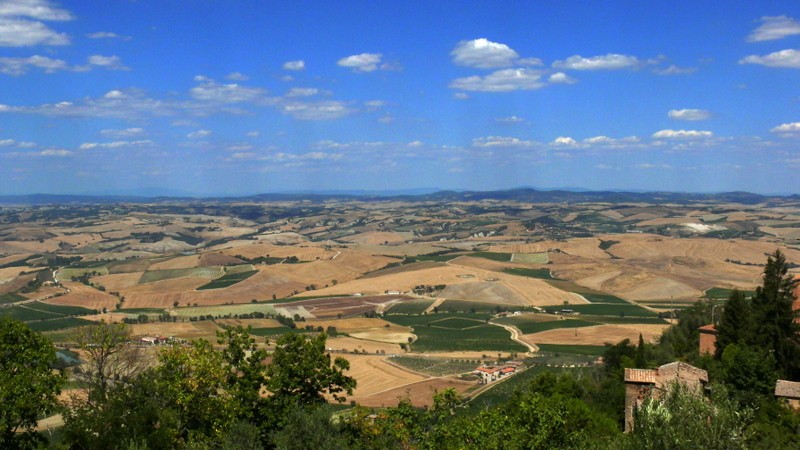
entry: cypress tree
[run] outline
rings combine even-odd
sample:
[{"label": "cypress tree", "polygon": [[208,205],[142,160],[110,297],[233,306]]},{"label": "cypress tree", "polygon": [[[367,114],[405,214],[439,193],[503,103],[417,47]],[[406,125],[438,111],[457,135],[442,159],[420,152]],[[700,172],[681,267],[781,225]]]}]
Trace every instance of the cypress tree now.
[{"label": "cypress tree", "polygon": [[752,302],[753,318],[755,325],[752,343],[761,347],[774,355],[778,368],[782,375],[794,379],[800,379],[800,338],[798,334],[800,328],[794,321],[795,315],[792,309],[792,305],[795,299],[793,290],[795,284],[792,276],[787,274],[788,268],[784,254],[777,249],[768,259],[764,272],[763,285],[757,288]]},{"label": "cypress tree", "polygon": [[752,309],[749,300],[745,298],[744,293],[736,289],[731,292],[725,306],[719,322],[716,326],[717,331],[716,350],[715,354],[717,358],[721,357],[724,350],[729,344],[752,344],[754,339]]}]

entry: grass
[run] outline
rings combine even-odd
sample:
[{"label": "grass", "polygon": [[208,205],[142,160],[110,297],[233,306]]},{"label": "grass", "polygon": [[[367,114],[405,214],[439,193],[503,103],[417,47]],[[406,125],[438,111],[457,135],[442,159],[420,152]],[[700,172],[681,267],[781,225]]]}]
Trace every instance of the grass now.
[{"label": "grass", "polygon": [[29,322],[28,325],[33,330],[39,332],[61,330],[83,326],[91,325],[95,325],[96,322],[91,321],[74,317],[66,317],[49,320],[46,320],[33,322]]},{"label": "grass", "polygon": [[598,356],[602,356],[606,350],[606,346],[582,345],[547,344],[537,344],[541,351],[545,352],[558,353],[576,354]]},{"label": "grass", "polygon": [[535,278],[540,279],[553,280],[555,279],[552,275],[549,269],[543,268],[539,269],[517,268],[506,268],[502,272],[514,275]]},{"label": "grass", "polygon": [[482,320],[456,317],[450,317],[439,320],[429,322],[430,326],[435,327],[458,330],[463,330],[476,327],[477,326],[485,325],[486,322]]},{"label": "grass", "polygon": [[17,320],[25,322],[50,319],[58,318],[64,316],[61,314],[55,314],[28,308],[21,305],[19,306],[14,306],[0,309],[0,315],[5,315]]},{"label": "grass", "polygon": [[117,311],[119,312],[129,314],[163,314],[167,311],[162,308],[124,308]]},{"label": "grass", "polygon": [[448,329],[431,326],[432,327],[423,326],[414,328],[414,333],[419,337],[411,346],[413,351],[423,352],[448,351],[491,351],[524,352],[527,348],[512,340],[509,332],[499,327],[486,324],[463,330]]},{"label": "grass", "polygon": [[[702,298],[711,299],[728,299],[733,291],[733,289],[714,287],[705,291],[705,293]],[[742,291],[746,297],[751,297],[755,295],[755,292],[753,291],[742,290]]]},{"label": "grass", "polygon": [[178,317],[190,317],[205,316],[209,315],[214,316],[223,316],[240,314],[247,314],[255,312],[261,312],[265,314],[275,314],[275,310],[273,306],[265,304],[250,304],[223,305],[215,306],[185,307],[174,309],[174,312]]},{"label": "grass", "polygon": [[473,371],[480,364],[480,360],[435,358],[403,355],[389,358],[391,362],[414,371],[433,376],[444,376],[461,374]]},{"label": "grass", "polygon": [[485,321],[492,317],[490,314],[484,314],[478,313],[474,314],[470,313],[434,313],[436,314],[418,315],[391,315],[384,319],[386,320],[401,325],[415,327],[427,325],[427,324],[447,318],[462,318],[475,319]]},{"label": "grass", "polygon": [[666,320],[656,317],[629,317],[607,316],[596,316],[591,318],[592,320],[602,324],[667,324]]},{"label": "grass", "polygon": [[0,295],[0,304],[5,304],[14,303],[25,300],[27,299],[23,296],[14,292],[10,292],[12,293],[8,293]]},{"label": "grass", "polygon": [[536,322],[527,320],[523,317],[508,317],[510,318],[501,319],[496,322],[500,323],[507,324],[516,326],[523,334],[530,334],[555,329],[584,327],[600,325],[598,323],[575,319],[571,319],[543,322]]},{"label": "grass", "polygon": [[24,305],[30,308],[50,313],[68,316],[95,314],[95,310],[85,308],[76,306],[60,305],[56,305],[48,304],[37,301]]},{"label": "grass", "polygon": [[607,294],[583,293],[585,294],[580,294],[590,302],[592,303],[611,304],[630,304],[622,298],[617,297],[613,295]]},{"label": "grass", "polygon": [[548,253],[543,251],[542,253],[516,253],[512,254],[510,261],[515,263],[534,264],[547,264],[549,260]]},{"label": "grass", "polygon": [[434,300],[414,300],[410,301],[395,304],[386,312],[389,314],[420,314],[433,304]]},{"label": "grass", "polygon": [[197,290],[204,290],[225,288],[238,283],[258,273],[258,270],[250,270],[250,271],[234,273],[229,273],[219,278],[197,288]]},{"label": "grass", "polygon": [[487,303],[462,300],[447,300],[437,307],[438,311],[453,312],[467,312],[471,313],[478,312],[491,312],[495,310],[498,305]]},{"label": "grass", "polygon": [[[483,323],[490,316],[486,314],[452,314],[440,313],[434,314],[409,316],[391,315],[384,318],[393,323],[412,327],[418,338],[411,346],[412,350],[420,352],[437,351],[493,351],[524,352],[527,348],[510,339],[510,333],[503,328]],[[459,327],[469,327],[464,330]]]},{"label": "grass", "polygon": [[584,315],[608,316],[631,317],[658,317],[657,313],[648,310],[632,304],[601,304],[592,304],[570,305],[566,307],[551,307],[545,309],[570,309]]},{"label": "grass", "polygon": [[312,331],[302,328],[298,328],[292,329],[288,327],[282,326],[278,327],[260,328],[254,328],[250,330],[250,334],[261,337],[267,337],[281,335],[289,333],[308,333]]},{"label": "grass", "polygon": [[511,262],[512,253],[485,252],[476,252],[468,255],[469,256],[478,257],[501,262]]}]

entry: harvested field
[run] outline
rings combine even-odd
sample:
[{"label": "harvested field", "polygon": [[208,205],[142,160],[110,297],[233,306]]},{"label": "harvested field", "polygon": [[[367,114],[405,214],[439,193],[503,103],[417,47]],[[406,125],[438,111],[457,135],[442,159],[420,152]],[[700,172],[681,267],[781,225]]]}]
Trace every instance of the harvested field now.
[{"label": "harvested field", "polygon": [[662,331],[669,326],[668,324],[660,325],[651,324],[630,326],[616,325],[603,325],[575,328],[554,329],[537,333],[523,335],[519,338],[527,343],[538,344],[601,345],[606,343],[615,344],[625,339],[629,339],[633,342],[637,341],[640,332],[647,342],[652,342],[661,335]]},{"label": "harvested field", "polygon": [[168,337],[172,336],[184,339],[198,339],[203,338],[215,342],[216,340],[216,331],[222,330],[210,321],[205,321],[201,322],[174,322],[137,324],[129,325],[133,336],[164,336]]},{"label": "harvested field", "polygon": [[284,326],[274,319],[218,319],[215,321],[218,325],[231,326],[241,326],[245,328],[249,326],[253,328],[271,328],[280,327]]},{"label": "harvested field", "polygon": [[[458,296],[457,299],[516,305],[542,305],[576,301],[575,297],[540,280],[516,276],[448,263],[447,265],[412,271],[356,280],[316,291],[320,295],[346,294],[355,292],[370,293],[378,293],[389,290],[410,291],[413,287],[422,284],[429,285],[446,284],[444,296]],[[467,286],[476,283],[490,283],[476,286]],[[485,282],[486,278],[499,280],[492,282]],[[501,287],[489,286],[495,284]]]},{"label": "harvested field", "polygon": [[396,406],[401,398],[408,398],[414,406],[419,407],[431,406],[435,393],[450,388],[455,389],[459,394],[463,394],[468,391],[477,387],[477,382],[470,382],[452,378],[446,377],[426,380],[384,391],[370,396],[354,398],[360,405],[374,407],[383,407]]},{"label": "harvested field", "polygon": [[548,260],[548,253],[545,252],[541,253],[513,253],[510,262],[525,264],[547,264]]},{"label": "harvested field", "polygon": [[203,267],[218,266],[226,266],[244,264],[243,260],[218,252],[208,252],[201,255],[200,256],[199,266]]},{"label": "harvested field", "polygon": [[63,281],[63,286],[71,291],[68,294],[46,300],[46,303],[57,305],[79,306],[90,309],[101,310],[105,308],[112,311],[120,300],[116,297],[78,282]]},{"label": "harvested field", "polygon": [[148,268],[148,272],[158,270],[181,269],[191,269],[199,266],[200,256],[196,255],[192,255],[188,256],[184,256],[172,258],[151,264]]},{"label": "harvested field", "polygon": [[9,282],[13,280],[23,272],[31,271],[31,269],[25,266],[20,267],[12,267],[0,269],[0,284],[4,284]]},{"label": "harvested field", "polygon": [[357,382],[357,387],[348,399],[364,404],[359,400],[384,392],[424,380],[426,377],[403,369],[388,363],[385,356],[351,355],[331,355],[345,357],[350,363],[350,370],[345,373],[355,378]]},{"label": "harvested field", "polygon": [[368,244],[401,243],[414,238],[413,233],[407,232],[400,233],[396,232],[367,232],[341,238],[343,241],[364,244]]},{"label": "harvested field", "polygon": [[402,352],[398,344],[359,339],[352,337],[339,336],[331,338],[329,337],[326,343],[326,349],[337,351],[351,352],[356,351],[361,352],[363,351],[369,354],[374,354],[379,353],[388,355],[393,354],[397,354]]}]

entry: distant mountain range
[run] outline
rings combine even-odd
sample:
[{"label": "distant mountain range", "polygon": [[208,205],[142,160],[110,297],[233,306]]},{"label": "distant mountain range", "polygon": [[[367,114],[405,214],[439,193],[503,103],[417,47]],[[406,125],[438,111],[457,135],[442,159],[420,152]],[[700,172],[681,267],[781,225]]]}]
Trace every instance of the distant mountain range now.
[{"label": "distant mountain range", "polygon": [[103,195],[75,195],[39,194],[0,196],[0,204],[9,205],[70,205],[126,203],[171,203],[218,202],[222,203],[247,202],[306,201],[318,203],[322,202],[356,200],[365,201],[444,202],[460,202],[490,200],[500,200],[536,203],[575,203],[598,202],[617,203],[638,202],[656,204],[672,203],[681,204],[703,202],[736,203],[752,205],[772,201],[800,201],[800,195],[764,195],[745,192],[702,193],[648,192],[613,191],[557,190],[541,190],[528,188],[488,191],[459,191],[445,190],[430,192],[426,189],[421,189],[417,192],[397,191],[378,192],[366,191],[275,193],[224,197],[157,196]]}]

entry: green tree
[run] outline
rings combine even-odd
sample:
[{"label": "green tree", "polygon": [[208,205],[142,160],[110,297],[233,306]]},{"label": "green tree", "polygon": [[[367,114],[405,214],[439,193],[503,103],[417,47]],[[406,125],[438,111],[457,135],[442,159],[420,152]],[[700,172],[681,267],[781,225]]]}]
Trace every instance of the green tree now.
[{"label": "green tree", "polygon": [[794,300],[794,281],[792,276],[788,274],[788,266],[782,252],[778,250],[769,256],[763,274],[763,284],[757,288],[752,301],[753,319],[757,326],[753,343],[773,352],[779,371],[782,376],[800,380],[800,326],[794,322],[795,315],[792,309],[792,304]]},{"label": "green tree", "polygon": [[287,400],[302,405],[325,404],[325,395],[329,395],[340,403],[346,399],[341,393],[351,395],[357,381],[343,373],[349,369],[349,361],[338,356],[332,363],[330,355],[325,351],[326,334],[322,333],[312,337],[297,333],[287,333],[278,338],[271,362],[267,367],[268,380],[266,386],[277,401]]},{"label": "green tree", "polygon": [[775,369],[775,360],[772,354],[758,347],[750,347],[739,344],[730,344],[725,349],[721,357],[720,371],[722,376],[722,380],[731,391],[732,397],[738,399],[741,404],[754,406],[762,399],[770,399],[775,388],[777,373]]},{"label": "green tree", "polygon": [[716,355],[719,359],[727,346],[731,344],[741,343],[744,344],[752,342],[754,325],[753,320],[753,313],[750,302],[740,290],[733,290],[724,306],[724,309],[718,324],[716,324],[717,333],[716,346]]},{"label": "green tree", "polygon": [[634,431],[613,447],[626,449],[665,450],[696,449],[716,449],[725,450],[746,448],[746,430],[752,418],[752,410],[740,408],[730,400],[724,388],[720,386],[712,387],[712,396],[711,401],[692,391],[683,384],[676,383],[671,385],[660,399],[648,399],[634,414]]},{"label": "green tree", "polygon": [[25,323],[3,316],[0,320],[0,448],[33,448],[44,439],[34,430],[38,416],[43,413],[53,412],[57,406],[57,397],[64,379],[63,374],[50,369],[56,361],[55,350],[51,342],[40,334],[32,331]]},{"label": "green tree", "polygon": [[644,340],[642,335],[640,332],[639,337],[639,341],[636,350],[635,363],[635,367],[644,368],[647,364],[646,349]]}]

